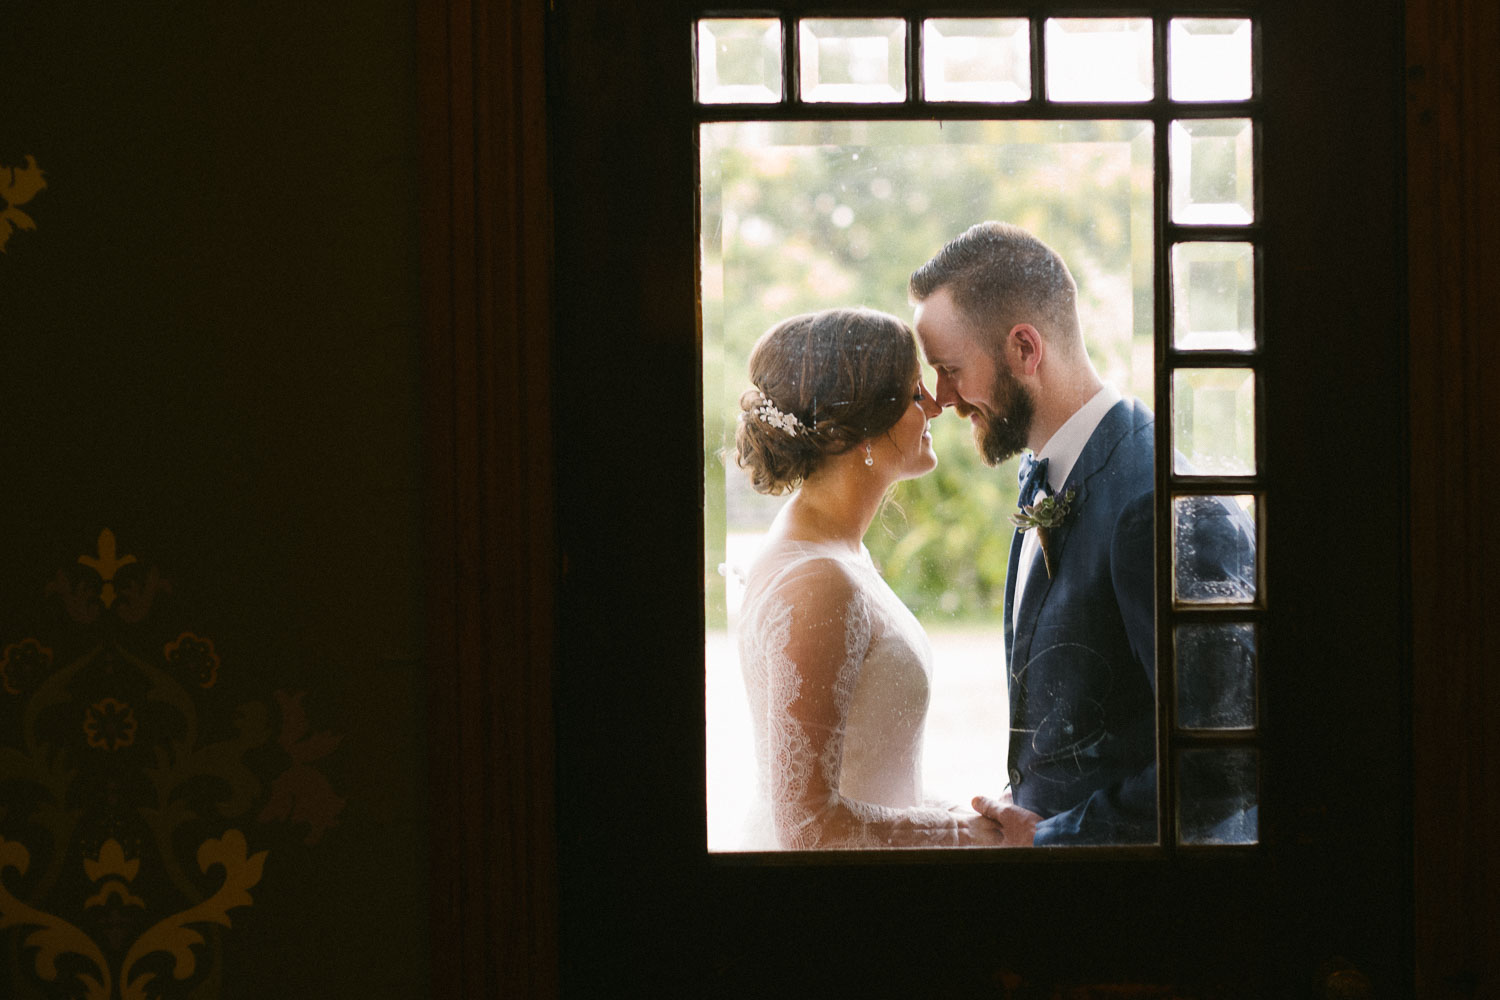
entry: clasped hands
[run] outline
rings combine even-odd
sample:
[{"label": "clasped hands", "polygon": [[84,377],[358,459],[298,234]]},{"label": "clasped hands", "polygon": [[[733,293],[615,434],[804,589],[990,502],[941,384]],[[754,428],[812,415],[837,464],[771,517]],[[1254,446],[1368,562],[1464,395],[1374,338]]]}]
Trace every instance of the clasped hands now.
[{"label": "clasped hands", "polygon": [[970,819],[967,825],[973,846],[1023,847],[1033,845],[1036,826],[1041,816],[1014,804],[1008,790],[999,797],[975,796],[972,800],[973,809],[979,814]]}]

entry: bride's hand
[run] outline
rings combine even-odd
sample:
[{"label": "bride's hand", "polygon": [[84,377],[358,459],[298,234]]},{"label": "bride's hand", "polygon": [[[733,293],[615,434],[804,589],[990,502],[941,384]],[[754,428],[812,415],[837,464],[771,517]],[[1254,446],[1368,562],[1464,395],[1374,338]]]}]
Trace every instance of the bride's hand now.
[{"label": "bride's hand", "polygon": [[956,817],[959,827],[959,846],[985,846],[990,847],[1005,846],[1004,832],[999,824],[985,816],[964,807],[956,806],[949,810]]}]

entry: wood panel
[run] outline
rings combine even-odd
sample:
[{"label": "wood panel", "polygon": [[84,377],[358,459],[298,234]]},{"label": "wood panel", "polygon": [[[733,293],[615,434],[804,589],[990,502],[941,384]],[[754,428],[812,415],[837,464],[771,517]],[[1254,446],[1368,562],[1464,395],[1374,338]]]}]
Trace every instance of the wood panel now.
[{"label": "wood panel", "polygon": [[428,463],[431,482],[429,607],[433,995],[438,997],[543,996],[556,994],[556,896],[554,884],[551,670],[553,560],[549,362],[550,217],[546,169],[543,15],[538,3],[429,0],[420,6],[418,27],[421,124],[423,295]]},{"label": "wood panel", "polygon": [[1492,508],[1500,486],[1500,259],[1494,236],[1500,225],[1500,63],[1500,7],[1483,0],[1425,0],[1407,5],[1411,510],[1413,697],[1415,753],[1416,947],[1418,995],[1426,997],[1500,996],[1500,880],[1493,832],[1500,823],[1499,769],[1493,743],[1500,733],[1500,533]]}]

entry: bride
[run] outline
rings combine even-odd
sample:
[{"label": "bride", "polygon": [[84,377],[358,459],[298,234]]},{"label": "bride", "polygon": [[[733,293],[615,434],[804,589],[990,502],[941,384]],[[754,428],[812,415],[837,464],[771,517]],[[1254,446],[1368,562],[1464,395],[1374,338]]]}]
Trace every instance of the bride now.
[{"label": "bride", "polygon": [[942,411],[923,386],[915,337],[900,319],[867,309],[837,309],[790,318],[761,335],[750,356],[751,389],[741,395],[736,457],[759,493],[791,496],[771,526],[765,546],[749,570],[737,635],[754,730],[760,785],[750,847],[764,849],[997,846],[1003,841],[1000,825],[977,813],[922,799],[922,744],[932,666],[931,646],[916,619],[876,571],[862,539],[893,483],[923,475],[937,466],[927,422]]}]

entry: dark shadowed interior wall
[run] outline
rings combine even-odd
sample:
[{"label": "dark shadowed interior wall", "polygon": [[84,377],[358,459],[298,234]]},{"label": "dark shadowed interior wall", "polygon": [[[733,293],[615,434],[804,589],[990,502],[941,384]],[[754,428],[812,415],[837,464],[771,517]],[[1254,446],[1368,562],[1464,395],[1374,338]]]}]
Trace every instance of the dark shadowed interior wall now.
[{"label": "dark shadowed interior wall", "polygon": [[0,64],[0,671],[0,927],[0,997],[82,996],[84,985],[170,997],[414,997],[428,993],[427,833],[414,14],[412,2],[119,4],[69,1],[6,6]]}]

